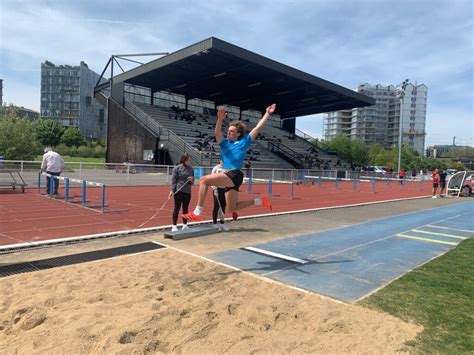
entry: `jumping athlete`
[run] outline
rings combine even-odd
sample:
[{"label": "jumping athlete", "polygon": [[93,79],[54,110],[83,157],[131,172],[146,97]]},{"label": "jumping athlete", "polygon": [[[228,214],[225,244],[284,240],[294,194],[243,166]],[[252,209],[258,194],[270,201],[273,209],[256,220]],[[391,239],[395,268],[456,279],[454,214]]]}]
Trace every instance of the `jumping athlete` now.
[{"label": "jumping athlete", "polygon": [[276,108],[276,103],[266,107],[266,111],[255,127],[249,134],[246,134],[245,126],[242,121],[232,121],[229,125],[226,140],[222,135],[222,123],[227,114],[222,106],[218,110],[217,121],[215,129],[216,142],[220,145],[221,151],[221,157],[225,171],[220,173],[203,176],[200,180],[198,201],[196,207],[193,212],[181,215],[185,218],[192,221],[197,221],[202,220],[201,214],[207,194],[209,186],[215,186],[225,188],[227,211],[231,213],[235,216],[237,211],[253,205],[260,205],[271,211],[272,209],[270,202],[267,196],[263,196],[252,200],[238,201],[238,193],[244,177],[241,168],[247,152],[252,142],[257,136],[263,128],[269,118]]}]

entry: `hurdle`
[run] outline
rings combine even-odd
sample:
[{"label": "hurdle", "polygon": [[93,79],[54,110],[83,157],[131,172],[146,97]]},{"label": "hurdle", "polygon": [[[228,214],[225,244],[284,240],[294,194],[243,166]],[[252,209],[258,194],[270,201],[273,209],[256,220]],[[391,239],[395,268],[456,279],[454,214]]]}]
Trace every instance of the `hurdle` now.
[{"label": "hurdle", "polygon": [[[50,177],[49,196],[50,198],[59,199],[64,199],[64,203],[79,204],[84,208],[101,213],[114,213],[127,212],[127,209],[113,210],[105,210],[109,206],[105,203],[106,197],[106,185],[102,183],[94,182],[80,179],[76,179],[68,177],[56,176],[45,173],[40,173],[38,179],[38,191],[40,194],[41,184],[41,175],[48,177]],[[90,204],[91,201],[87,199],[88,186],[99,187],[101,191],[100,194],[100,203]],[[54,196],[53,191],[54,179],[65,181],[65,192],[63,197]],[[79,201],[73,198],[77,196],[70,196],[71,182],[79,184],[81,187],[81,197]]]},{"label": "hurdle", "polygon": [[[322,180],[323,178],[329,182],[334,182],[334,190],[339,192],[340,188],[340,182],[351,182],[352,186],[351,192],[359,192],[358,187],[361,182],[371,182],[371,192],[375,194],[376,192],[376,188],[375,179],[373,178],[366,180],[359,178],[354,179],[348,178],[329,177],[315,176],[305,175],[305,179],[309,180],[312,179],[316,179],[317,185],[320,188],[322,188]],[[345,190],[348,191],[350,190]]]},{"label": "hurdle", "polygon": [[404,190],[409,189],[410,186],[412,182],[418,181],[418,187],[420,191],[423,189],[423,181],[422,179],[416,180],[418,179],[405,179],[385,177],[360,176],[361,180],[367,182],[371,182],[373,178],[376,181],[385,182],[385,185],[387,189],[391,189],[391,185],[393,182],[393,188],[397,189],[397,185],[399,189]]},{"label": "hurdle", "polygon": [[[263,179],[258,179],[256,180],[261,180],[263,182],[267,182],[267,193],[269,196],[276,197],[282,197],[293,200],[298,198],[294,196],[294,186],[295,182],[293,181],[274,180],[272,179],[267,180]],[[289,186],[289,190],[287,196],[278,195],[273,193],[273,185],[274,183],[278,184],[287,185]]]}]

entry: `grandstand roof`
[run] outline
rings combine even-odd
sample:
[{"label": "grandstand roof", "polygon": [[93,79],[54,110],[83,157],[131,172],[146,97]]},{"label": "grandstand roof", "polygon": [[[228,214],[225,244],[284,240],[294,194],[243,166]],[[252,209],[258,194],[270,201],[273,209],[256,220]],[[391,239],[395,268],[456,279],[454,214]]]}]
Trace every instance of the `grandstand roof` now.
[{"label": "grandstand roof", "polygon": [[273,102],[277,103],[277,112],[282,118],[302,116],[357,107],[372,105],[376,102],[371,98],[351,90],[234,45],[214,37],[207,39],[113,77],[114,83],[124,82],[150,88],[154,91],[167,91],[183,95],[190,99],[197,98],[213,101],[218,105],[223,104],[238,106],[243,110],[252,109],[260,111]]}]

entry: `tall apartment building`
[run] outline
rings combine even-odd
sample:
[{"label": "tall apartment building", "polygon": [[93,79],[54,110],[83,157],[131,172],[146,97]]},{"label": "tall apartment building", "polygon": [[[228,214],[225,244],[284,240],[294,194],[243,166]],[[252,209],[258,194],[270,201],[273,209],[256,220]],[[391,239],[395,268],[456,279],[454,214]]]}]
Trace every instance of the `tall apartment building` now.
[{"label": "tall apartment building", "polygon": [[100,103],[95,100],[93,90],[100,76],[96,73],[88,68],[87,64],[81,61],[80,66],[61,65],[57,66],[46,60],[41,66],[41,119],[54,119],[64,127],[78,127],[82,134],[88,138],[97,139],[105,136],[105,121],[104,108]]},{"label": "tall apartment building", "polygon": [[415,85],[407,81],[397,86],[392,85],[386,86],[365,84],[359,85],[356,91],[376,99],[376,104],[372,106],[326,113],[324,117],[324,135],[326,140],[330,140],[339,135],[343,135],[355,139],[363,141],[368,145],[379,144],[387,148],[398,144],[400,133],[400,121],[401,127],[402,144],[407,144],[422,155],[424,154],[425,137],[427,94],[428,88],[423,84]]}]

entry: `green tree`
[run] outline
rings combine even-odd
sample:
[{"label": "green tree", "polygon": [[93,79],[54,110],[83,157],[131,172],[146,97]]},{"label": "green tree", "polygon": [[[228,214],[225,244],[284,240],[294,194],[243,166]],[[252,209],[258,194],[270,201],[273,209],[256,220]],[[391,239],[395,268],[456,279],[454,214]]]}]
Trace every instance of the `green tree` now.
[{"label": "green tree", "polygon": [[446,163],[440,160],[435,158],[430,157],[428,158],[424,158],[422,162],[422,166],[423,165],[422,169],[426,171],[431,171],[435,168],[439,169],[446,168]]},{"label": "green tree", "polygon": [[391,150],[381,149],[374,157],[372,164],[373,165],[385,167],[396,167],[396,163],[395,166],[392,162],[391,155]]},{"label": "green tree", "polygon": [[358,165],[367,165],[369,160],[368,152],[369,150],[368,146],[363,142],[356,140],[352,140],[351,143],[351,162],[352,162]]},{"label": "green tree", "polygon": [[327,144],[330,149],[336,152],[336,153],[340,158],[349,162],[353,161],[352,160],[351,145],[351,140],[349,137],[343,136],[336,136],[336,137],[329,141]]},{"label": "green tree", "polygon": [[61,143],[62,143],[69,147],[75,146],[77,147],[83,145],[85,142],[85,140],[78,128],[74,127],[70,127],[66,129],[65,129],[61,137]]},{"label": "green tree", "polygon": [[385,160],[381,163],[376,161],[381,153],[383,154],[383,159],[386,159],[385,150],[380,144],[373,144],[369,149],[367,153],[368,157],[368,161],[369,165],[379,165],[383,166],[387,164]]},{"label": "green tree", "polygon": [[33,160],[40,150],[39,144],[36,139],[32,125],[28,119],[18,118],[15,111],[2,109],[0,116],[0,153],[6,160]]},{"label": "green tree", "polygon": [[62,134],[63,134],[63,129],[56,121],[52,120],[45,120],[41,119],[34,122],[33,125],[35,133],[37,140],[44,146],[50,146],[55,147],[60,143]]}]

